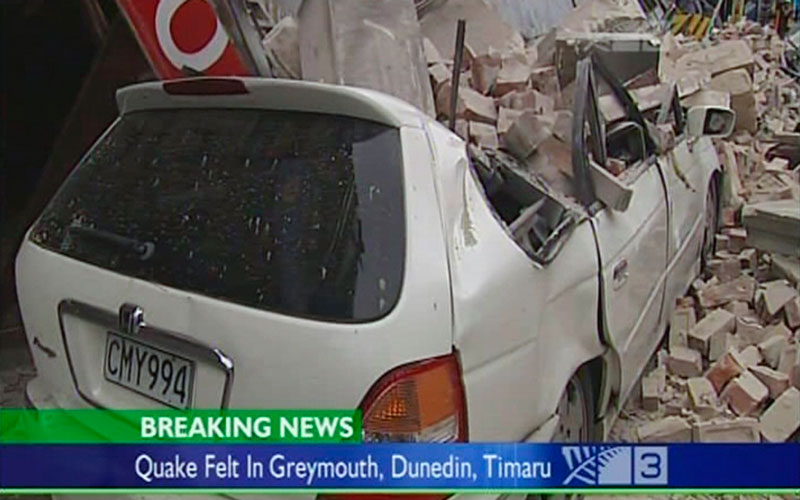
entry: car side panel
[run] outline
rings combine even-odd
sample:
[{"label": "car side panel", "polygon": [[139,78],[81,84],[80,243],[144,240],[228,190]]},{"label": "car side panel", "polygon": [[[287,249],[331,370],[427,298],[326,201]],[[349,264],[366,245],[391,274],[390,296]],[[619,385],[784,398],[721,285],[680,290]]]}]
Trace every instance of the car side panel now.
[{"label": "car side panel", "polygon": [[[450,207],[450,212],[445,211],[447,243],[453,285],[454,343],[461,356],[467,399],[471,441],[521,441],[552,416],[567,382],[581,364],[603,353],[597,329],[598,285],[598,264],[594,240],[589,222],[585,220],[574,228],[557,257],[545,267],[534,263],[515,243],[491,210],[478,181],[468,169],[462,141],[436,140],[444,207]],[[434,137],[438,133],[451,134],[432,127]]]},{"label": "car side panel", "polygon": [[624,397],[653,351],[660,337],[661,314],[667,258],[667,209],[664,188],[658,166],[654,164],[645,168],[630,185],[634,192],[627,211],[619,212],[606,208],[597,213],[593,220],[595,225],[602,263],[605,314],[607,334],[611,344],[620,356],[621,364],[621,392]]},{"label": "car side panel", "polygon": [[699,271],[698,267],[700,248],[702,244],[702,225],[709,167],[691,152],[685,140],[679,140],[673,150],[660,158],[660,166],[667,183],[667,196],[670,213],[671,226],[669,236],[669,260],[665,307],[665,314],[668,318],[673,308],[675,298],[683,294]]}]

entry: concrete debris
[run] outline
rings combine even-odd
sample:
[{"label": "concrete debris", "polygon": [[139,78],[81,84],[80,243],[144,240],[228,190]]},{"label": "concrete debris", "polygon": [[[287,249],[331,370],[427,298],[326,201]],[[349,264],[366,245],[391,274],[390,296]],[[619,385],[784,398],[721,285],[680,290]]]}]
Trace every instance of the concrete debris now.
[{"label": "concrete debris", "polygon": [[301,79],[302,73],[299,38],[299,29],[297,21],[290,15],[280,20],[265,37],[262,42],[267,59],[270,63],[274,76],[281,78]]},{"label": "concrete debris", "polygon": [[468,27],[466,31],[465,42],[467,51],[477,55],[488,54],[492,51],[503,52],[513,50],[522,51],[524,47],[524,41],[520,34],[503,20],[497,11],[484,0],[460,0],[443,2],[426,13],[420,21],[420,28],[424,36],[430,40],[440,54],[451,55],[455,44],[456,27],[458,19],[464,19]]},{"label": "concrete debris", "polygon": [[[312,2],[302,2],[299,12],[299,36],[302,76],[306,80],[356,86],[382,91],[406,101],[431,116],[435,116],[433,92],[428,84],[427,67],[428,57],[423,48],[423,40],[413,0],[397,0],[389,2],[365,2],[358,0],[319,0]],[[454,33],[455,22],[440,27]],[[441,53],[451,53],[454,43],[445,51],[432,40]]]},{"label": "concrete debris", "polygon": [[730,106],[736,113],[736,121],[735,130],[746,130],[752,133],[756,131],[758,126],[757,121],[757,110],[752,78],[747,70],[743,69],[739,69],[722,73],[712,78],[708,87],[709,89],[729,94]]},{"label": "concrete debris", "polygon": [[760,417],[760,428],[761,434],[765,442],[781,442],[785,441],[800,428],[800,413],[797,408],[800,408],[800,391],[796,388],[791,388],[786,391],[772,403]]},{"label": "concrete debris", "polygon": [[747,205],[742,209],[742,216],[743,222],[748,231],[748,244],[760,250],[793,256],[800,257],[800,204],[795,200],[782,200],[765,202]]}]

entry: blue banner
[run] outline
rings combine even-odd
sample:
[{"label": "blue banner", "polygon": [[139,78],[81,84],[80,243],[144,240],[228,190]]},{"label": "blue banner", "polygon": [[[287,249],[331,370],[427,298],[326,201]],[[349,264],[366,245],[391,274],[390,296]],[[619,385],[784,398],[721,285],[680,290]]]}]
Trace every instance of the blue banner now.
[{"label": "blue banner", "polygon": [[570,445],[546,444],[422,444],[316,445],[140,445],[132,444],[0,445],[0,489],[137,489],[141,488],[166,489],[389,490],[500,491],[564,488],[570,490],[632,487],[651,489],[800,489],[800,444],[780,444]]}]

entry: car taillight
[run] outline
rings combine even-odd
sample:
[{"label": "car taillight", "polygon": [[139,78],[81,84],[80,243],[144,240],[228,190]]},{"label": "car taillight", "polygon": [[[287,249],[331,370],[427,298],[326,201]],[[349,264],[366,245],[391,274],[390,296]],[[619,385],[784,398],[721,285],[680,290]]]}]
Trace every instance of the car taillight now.
[{"label": "car taillight", "polygon": [[[399,442],[466,442],[468,437],[465,395],[457,353],[416,362],[396,368],[381,377],[368,392],[360,406],[363,416],[363,442],[368,443]],[[338,494],[334,495],[319,495],[318,500],[441,500],[451,496],[446,494]]]},{"label": "car taillight", "polygon": [[459,361],[456,353],[448,355],[416,362],[396,368],[384,375],[368,392],[361,405],[363,417],[363,442],[467,442],[467,426],[466,405]]},{"label": "car taillight", "polygon": [[237,95],[249,93],[244,83],[240,80],[225,78],[197,78],[199,79],[168,81],[162,84],[165,92],[172,95]]}]

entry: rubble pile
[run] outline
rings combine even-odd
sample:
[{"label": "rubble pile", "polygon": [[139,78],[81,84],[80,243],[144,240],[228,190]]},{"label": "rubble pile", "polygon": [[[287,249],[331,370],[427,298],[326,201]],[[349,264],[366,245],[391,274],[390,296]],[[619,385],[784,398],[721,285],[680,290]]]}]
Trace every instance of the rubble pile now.
[{"label": "rubble pile", "polygon": [[800,314],[800,195],[797,153],[800,149],[798,83],[780,73],[779,65],[782,42],[767,29],[750,23],[724,29],[718,47],[734,43],[741,47],[738,53],[726,52],[725,61],[709,65],[711,48],[689,51],[677,40],[674,50],[680,55],[668,55],[667,62],[684,68],[685,76],[700,77],[702,91],[694,94],[701,102],[731,105],[737,112],[736,133],[729,139],[716,141],[723,172],[720,230],[715,237],[714,256],[707,264],[704,276],[695,280],[688,295],[679,300],[672,314],[666,348],[659,351],[654,367],[640,382],[640,400],[630,399],[621,417],[634,423],[625,439],[642,441],[749,442],[779,442],[788,440],[800,430]]}]

